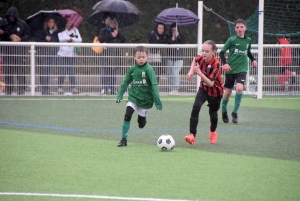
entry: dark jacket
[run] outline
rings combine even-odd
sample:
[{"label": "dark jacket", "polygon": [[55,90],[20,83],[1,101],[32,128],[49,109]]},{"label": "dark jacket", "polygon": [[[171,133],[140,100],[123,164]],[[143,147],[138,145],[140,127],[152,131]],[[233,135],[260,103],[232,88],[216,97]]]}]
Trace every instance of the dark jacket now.
[{"label": "dark jacket", "polygon": [[[17,9],[14,7],[10,7],[7,12],[6,14],[6,18],[4,21],[4,30],[5,38],[7,41],[11,41],[12,40],[8,37],[13,34],[14,34],[18,35],[21,39],[21,41],[28,41],[30,37],[30,29],[26,22],[19,18]],[[15,19],[12,23],[9,19],[9,16],[13,16]]]},{"label": "dark jacket", "polygon": [[[101,63],[103,66],[107,66],[120,67],[121,63],[122,49],[123,48],[105,48],[102,54],[101,53],[102,59]],[[118,34],[116,37],[113,37],[111,33],[114,30],[111,30],[111,28],[104,27],[99,31],[98,36],[100,43],[124,43],[126,42],[126,38],[119,29]]]},{"label": "dark jacket", "polygon": [[[185,36],[181,34],[179,28],[177,27],[178,32],[179,34],[175,39],[173,42],[172,37],[172,28],[176,26],[176,24],[172,24],[170,28],[169,34],[167,39],[167,43],[170,44],[185,44],[186,42]],[[167,59],[174,60],[182,60],[183,58],[184,52],[182,48],[168,48],[167,51]]]},{"label": "dark jacket", "polygon": [[[0,19],[0,30],[3,30],[4,31],[4,21],[1,17]],[[8,40],[4,38],[5,36],[5,34],[4,33],[0,35],[0,41],[6,41]]]},{"label": "dark jacket", "polygon": [[[49,29],[44,29],[40,31],[39,31],[36,37],[35,41],[38,42],[59,42],[58,35],[58,33],[59,32],[55,31],[51,34],[49,31]],[[48,47],[42,46],[44,47],[39,47],[37,53],[43,55],[56,55],[59,49],[59,47]],[[51,37],[51,40],[49,41],[46,40],[46,37],[49,36]]]},{"label": "dark jacket", "polygon": [[[163,25],[164,27],[166,26],[162,23],[157,23],[154,30],[151,31],[148,36],[148,42],[151,44],[167,44],[167,39],[168,41],[167,34],[165,34],[165,31],[163,34],[159,34],[157,31],[157,28],[159,24]],[[152,53],[157,53],[159,52],[159,48],[152,48],[148,51]],[[161,51],[161,55],[164,55],[163,52],[164,51]]]},{"label": "dark jacket", "polygon": [[[26,22],[19,18],[17,9],[14,7],[10,7],[7,12],[6,15],[6,19],[4,19],[4,26],[3,24],[4,30],[4,35],[3,37],[5,41],[12,41],[10,37],[13,33],[14,34],[20,37],[21,41],[21,42],[26,41],[28,41],[30,37],[30,29]],[[27,49],[28,48],[16,48],[12,46],[4,46],[2,50],[4,54],[11,55],[24,55]],[[12,59],[8,57],[4,57],[5,62],[3,63],[9,63],[13,62],[17,65],[23,66],[25,60],[24,57],[18,56],[19,57],[14,57],[11,61],[7,61],[7,59]],[[14,21],[12,23],[9,19],[9,15],[14,17]]]}]

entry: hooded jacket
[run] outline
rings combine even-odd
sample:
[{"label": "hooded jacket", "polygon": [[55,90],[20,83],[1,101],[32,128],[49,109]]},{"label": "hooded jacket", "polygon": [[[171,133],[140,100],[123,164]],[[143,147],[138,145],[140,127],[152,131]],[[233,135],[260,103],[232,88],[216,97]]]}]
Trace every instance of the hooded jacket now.
[{"label": "hooded jacket", "polygon": [[[165,29],[165,25],[162,23],[157,23],[154,30],[151,31],[148,36],[148,42],[151,44],[167,44],[167,34],[165,34],[165,30],[162,34],[159,34],[157,30],[158,26],[159,25],[163,25],[164,27],[164,31]],[[159,48],[151,48],[150,51],[152,53],[157,53],[159,52]],[[162,52],[161,50],[161,56],[162,54],[163,50]]]},{"label": "hooded jacket", "polygon": [[[14,7],[10,7],[7,12],[6,14],[6,18],[4,21],[4,39],[7,41],[11,41],[10,36],[13,34],[15,34],[21,38],[21,41],[28,41],[30,37],[30,28],[25,21],[24,21],[18,17],[18,12],[16,8]],[[10,15],[14,17],[14,21],[12,23],[9,19]]]},{"label": "hooded jacket", "polygon": [[[185,36],[181,34],[181,33],[178,26],[177,28],[178,34],[173,42],[172,38],[173,34],[172,32],[172,28],[176,27],[176,25],[177,24],[173,23],[170,28],[169,34],[167,39],[167,43],[170,44],[185,44],[186,42]],[[182,48],[168,48],[167,51],[167,59],[172,60],[182,60],[183,58],[184,53]]]},{"label": "hooded jacket", "polygon": [[[1,17],[0,19],[0,30],[3,30],[4,32],[4,21]],[[5,34],[3,33],[4,34],[0,34],[0,41],[5,41],[5,37],[4,39]]]}]

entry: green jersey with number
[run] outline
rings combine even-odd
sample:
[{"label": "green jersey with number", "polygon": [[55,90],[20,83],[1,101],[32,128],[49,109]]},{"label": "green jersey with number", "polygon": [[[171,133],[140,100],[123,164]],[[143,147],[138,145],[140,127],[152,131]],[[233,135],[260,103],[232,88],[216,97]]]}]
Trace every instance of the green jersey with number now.
[{"label": "green jersey with number", "polygon": [[159,90],[157,83],[156,76],[152,67],[146,62],[145,64],[141,66],[137,64],[131,66],[126,74],[124,79],[117,94],[117,100],[123,100],[123,96],[130,83],[131,85],[129,92],[128,101],[135,103],[139,107],[144,109],[148,109],[153,107],[154,102],[157,109],[162,109],[162,104],[160,100]]},{"label": "green jersey with number", "polygon": [[247,72],[248,70],[248,52],[250,52],[252,40],[248,37],[241,38],[236,35],[231,37],[230,37],[225,44],[221,51],[224,53],[228,50],[229,50],[228,62],[227,62],[231,68],[231,71],[227,72],[229,74],[236,74],[242,72]]}]

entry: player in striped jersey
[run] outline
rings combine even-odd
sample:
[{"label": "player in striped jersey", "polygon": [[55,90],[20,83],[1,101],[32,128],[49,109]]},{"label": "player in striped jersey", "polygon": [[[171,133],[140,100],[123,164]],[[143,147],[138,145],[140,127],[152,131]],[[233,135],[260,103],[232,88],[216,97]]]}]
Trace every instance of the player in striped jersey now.
[{"label": "player in striped jersey", "polygon": [[199,113],[202,106],[206,101],[208,102],[210,121],[211,121],[210,130],[210,143],[214,145],[217,141],[217,134],[216,130],[218,121],[218,112],[223,94],[223,84],[221,76],[221,69],[219,60],[215,56],[217,49],[215,42],[211,40],[208,40],[203,43],[202,48],[202,56],[198,55],[193,59],[189,73],[188,72],[187,77],[190,81],[194,73],[198,74],[201,78],[200,86],[196,95],[191,114],[190,121],[190,134],[184,137],[184,140],[193,146],[195,143],[195,139],[197,131],[197,127],[199,120]]}]

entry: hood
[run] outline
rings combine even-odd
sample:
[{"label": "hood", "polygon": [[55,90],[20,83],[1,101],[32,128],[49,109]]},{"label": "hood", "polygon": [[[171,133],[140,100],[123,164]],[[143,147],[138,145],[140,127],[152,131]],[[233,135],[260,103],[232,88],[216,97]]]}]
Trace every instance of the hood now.
[{"label": "hood", "polygon": [[7,12],[6,15],[6,17],[9,21],[8,17],[9,19],[9,16],[12,16],[16,19],[20,18],[18,16],[18,12],[16,8],[14,7],[10,7]]}]

